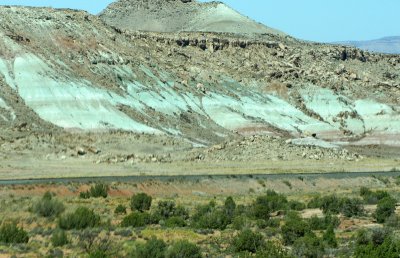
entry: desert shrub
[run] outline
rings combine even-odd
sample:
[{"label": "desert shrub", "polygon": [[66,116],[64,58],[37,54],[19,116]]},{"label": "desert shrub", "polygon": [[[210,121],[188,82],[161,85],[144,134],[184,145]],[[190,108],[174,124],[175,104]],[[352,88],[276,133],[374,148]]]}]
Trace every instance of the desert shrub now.
[{"label": "desert shrub", "polygon": [[149,214],[145,212],[133,212],[128,215],[124,217],[121,223],[121,226],[124,227],[142,227],[149,224],[151,219]]},{"label": "desert shrub", "polygon": [[141,244],[137,245],[136,249],[132,256],[134,258],[165,258],[166,256],[167,245],[166,244],[163,240],[155,239],[157,238],[153,237],[144,244]]},{"label": "desert shrub", "polygon": [[400,257],[400,242],[394,238],[391,234],[384,230],[375,230],[371,235],[367,230],[362,230],[357,233],[356,240],[356,246],[354,252],[354,257],[366,257],[370,258],[381,257]]},{"label": "desert shrub", "polygon": [[304,237],[307,233],[311,232],[311,230],[309,226],[297,213],[291,212],[286,216],[285,220],[285,224],[281,227],[282,235],[284,242],[286,245],[290,245],[294,243],[298,238]]},{"label": "desert shrub", "polygon": [[230,220],[227,215],[223,212],[224,211],[220,209],[216,209],[209,211],[211,212],[206,213],[201,216],[196,215],[193,219],[193,223],[192,224],[195,228],[210,229],[215,229],[224,230],[230,224]]},{"label": "desert shrub", "polygon": [[181,227],[185,227],[187,224],[185,220],[181,217],[169,217],[165,222],[165,226],[170,228]]},{"label": "desert shrub", "polygon": [[91,186],[91,187],[88,191],[80,193],[80,198],[86,199],[93,198],[101,198],[99,197],[107,198],[108,194],[109,187],[107,184],[101,183],[97,183],[93,186]]},{"label": "desert shrub", "polygon": [[347,217],[360,216],[364,213],[364,208],[361,200],[359,199],[357,199],[343,198],[341,204],[340,210],[343,215]]},{"label": "desert shrub", "polygon": [[257,258],[263,258],[267,257],[276,258],[288,258],[292,257],[289,253],[289,252],[285,250],[283,246],[279,244],[272,241],[267,241],[263,249],[257,252],[255,256]]},{"label": "desert shrub", "polygon": [[319,195],[314,196],[309,202],[308,201],[307,208],[312,209],[316,209],[322,207],[322,197]]},{"label": "desert shrub", "polygon": [[53,198],[51,193],[50,192],[46,192],[41,199],[34,204],[32,208],[32,211],[40,216],[45,217],[53,217],[57,216],[62,213],[65,209],[63,203]]},{"label": "desert shrub", "polygon": [[116,208],[114,212],[116,214],[126,214],[126,206],[125,206],[121,204],[119,204]]},{"label": "desert shrub", "polygon": [[120,230],[116,230],[114,233],[114,235],[119,236],[126,237],[128,237],[132,236],[132,230],[130,229],[118,229]]},{"label": "desert shrub", "polygon": [[385,226],[386,226],[390,228],[399,229],[400,227],[400,217],[398,215],[394,214],[392,214],[392,215],[388,217],[385,221]]},{"label": "desert shrub", "polygon": [[106,258],[110,257],[105,250],[93,250],[88,253],[88,258]]},{"label": "desert shrub", "polygon": [[246,229],[241,232],[233,239],[232,243],[232,247],[235,252],[246,252],[255,253],[260,250],[262,250],[265,246],[265,242],[264,238],[260,233],[256,233],[250,230],[251,229]]},{"label": "desert shrub", "polygon": [[194,228],[209,229],[218,229],[223,230],[230,224],[231,220],[227,215],[223,208],[217,207],[215,202],[211,200],[210,204],[197,206],[195,214],[192,217],[192,225]]},{"label": "desert shrub", "polygon": [[80,192],[79,194],[79,198],[84,199],[88,199],[92,196],[90,196],[90,192],[88,191],[84,192]]},{"label": "desert shrub", "polygon": [[95,258],[116,257],[115,249],[112,246],[112,242],[108,233],[105,235],[99,235],[101,231],[100,229],[86,229],[78,232],[79,240],[79,246],[87,253],[89,257]]},{"label": "desert shrub", "polygon": [[385,228],[377,228],[372,230],[371,239],[372,243],[376,246],[383,244],[383,243],[385,240],[387,238],[391,236],[392,232]]},{"label": "desert shrub", "polygon": [[326,214],[330,213],[331,214],[337,214],[341,213],[346,216],[350,217],[362,215],[364,210],[361,200],[357,199],[353,199],[345,197],[344,198],[340,198],[335,195],[322,196],[324,197],[317,196],[312,199],[308,204],[308,208],[318,208],[322,209],[323,213]]},{"label": "desert shrub", "polygon": [[53,233],[51,238],[51,242],[54,247],[60,247],[65,245],[69,243],[69,241],[66,232],[63,230],[58,229]]},{"label": "desert shrub", "polygon": [[394,198],[390,197],[385,197],[378,202],[376,211],[374,215],[378,222],[379,223],[384,223],[388,217],[395,213],[397,201]]},{"label": "desert shrub", "polygon": [[293,253],[296,257],[300,257],[315,258],[323,257],[325,251],[324,250],[324,246],[322,242],[314,233],[310,232],[309,231],[306,235],[296,240],[293,245]]},{"label": "desert shrub", "polygon": [[95,198],[99,198],[101,197],[106,198],[108,195],[109,186],[106,184],[102,183],[98,183],[96,184],[89,189],[91,197]]},{"label": "desert shrub", "polygon": [[140,193],[132,196],[130,204],[131,204],[131,207],[132,211],[136,211],[143,212],[149,210],[151,206],[152,202],[152,197],[144,193]]},{"label": "desert shrub", "polygon": [[257,219],[256,224],[260,229],[271,228],[279,228],[280,224],[280,219],[276,218],[272,219],[266,220],[258,220]]},{"label": "desert shrub", "polygon": [[325,242],[328,247],[336,248],[338,244],[337,241],[336,236],[334,230],[334,228],[331,224],[327,229],[323,235],[323,241]]},{"label": "desert shrub", "polygon": [[233,219],[232,224],[233,229],[239,230],[243,230],[242,229],[250,226],[250,220],[247,216],[243,215],[239,215],[241,216],[237,216]]},{"label": "desert shrub", "polygon": [[386,197],[390,197],[389,193],[388,192],[379,190],[374,192],[369,189],[365,187],[361,187],[360,190],[360,195],[364,200],[365,203],[370,204],[376,204],[382,199]]},{"label": "desert shrub", "polygon": [[28,234],[24,229],[20,228],[15,224],[17,223],[3,223],[0,228],[0,242],[2,243],[9,244],[28,243],[29,239]]},{"label": "desert shrub", "polygon": [[188,219],[189,217],[188,211],[182,206],[178,205],[177,207],[174,201],[160,201],[157,206],[157,208],[155,212],[155,215],[164,220],[173,217],[180,217],[184,220]]},{"label": "desert shrub", "polygon": [[340,222],[339,218],[330,214],[326,214],[323,218],[320,218],[316,216],[313,216],[307,220],[307,221],[309,225],[312,230],[325,230],[331,225],[335,228],[339,226]]},{"label": "desert shrub", "polygon": [[176,205],[174,201],[160,201],[157,206],[156,213],[158,213],[160,217],[164,219],[168,219],[170,217],[174,216]]},{"label": "desert shrub", "polygon": [[306,209],[306,205],[302,202],[291,200],[293,201],[289,201],[288,206],[291,210],[300,211]]},{"label": "desert shrub", "polygon": [[322,197],[321,203],[321,207],[320,207],[325,214],[327,213],[338,214],[340,213],[342,201],[341,199],[334,195],[328,195],[330,196],[326,196]]},{"label": "desert shrub", "polygon": [[279,194],[274,191],[268,191],[266,195],[257,197],[253,205],[253,212],[255,217],[259,219],[269,219],[270,215],[270,213],[275,211],[288,209],[287,208],[287,204],[288,204],[287,198],[283,195]]},{"label": "desert shrub", "polygon": [[45,257],[50,258],[63,258],[64,256],[64,252],[61,250],[57,248],[53,249],[51,249],[47,252],[47,256]]},{"label": "desert shrub", "polygon": [[232,197],[227,197],[224,203],[224,211],[227,217],[232,221],[235,215],[236,208],[236,204]]},{"label": "desert shrub", "polygon": [[85,207],[79,207],[72,213],[70,213],[65,215],[60,218],[58,224],[61,229],[69,230],[72,229],[84,229],[90,227],[94,227],[100,224],[100,216],[96,214],[95,213],[94,211],[89,209]]},{"label": "desert shrub", "polygon": [[182,240],[175,243],[168,249],[166,257],[169,258],[199,258],[203,257],[201,251],[201,249],[195,244],[191,243],[186,240]]}]

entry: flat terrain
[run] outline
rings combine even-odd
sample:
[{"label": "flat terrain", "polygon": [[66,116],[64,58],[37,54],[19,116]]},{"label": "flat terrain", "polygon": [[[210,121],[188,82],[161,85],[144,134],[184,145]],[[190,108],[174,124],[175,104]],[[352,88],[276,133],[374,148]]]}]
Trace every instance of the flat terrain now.
[{"label": "flat terrain", "polygon": [[[21,185],[17,184],[0,186],[0,220],[8,222],[11,218],[27,231],[30,239],[28,243],[15,245],[0,245],[0,256],[22,255],[26,257],[35,257],[47,255],[55,250],[61,251],[66,257],[84,256],[95,248],[101,247],[104,239],[109,252],[120,255],[126,255],[134,251],[138,244],[145,243],[153,237],[164,240],[169,244],[185,239],[201,247],[203,253],[215,257],[222,257],[233,252],[229,247],[234,237],[246,227],[260,232],[268,238],[281,243],[282,226],[287,217],[280,212],[272,213],[270,222],[277,221],[281,223],[262,226],[249,215],[248,220],[234,222],[224,230],[197,229],[192,218],[200,205],[204,205],[213,200],[218,205],[222,205],[228,196],[232,196],[238,206],[251,207],[255,199],[269,191],[273,190],[285,195],[289,200],[307,204],[316,196],[325,196],[333,194],[340,197],[360,198],[360,187],[366,187],[372,191],[381,190],[388,191],[394,198],[399,198],[399,172],[394,176],[367,176],[343,178],[324,178],[324,176],[309,176],[265,178],[258,176],[237,176],[192,178],[146,179],[139,181],[108,181],[109,189],[107,198],[81,199],[78,194],[89,189],[94,184],[75,182],[59,182]],[[167,226],[161,223],[137,227],[122,226],[121,223],[126,215],[113,213],[118,205],[129,206],[130,196],[143,192],[153,197],[152,214],[157,211],[157,203],[161,201],[171,201],[188,209],[191,218],[187,227]],[[61,217],[72,212],[78,207],[87,207],[100,215],[101,225],[83,230],[65,230],[70,243],[57,248],[50,241],[56,231],[59,218],[43,218],[34,213],[32,208],[47,191],[52,192],[56,199],[65,204],[65,210]],[[338,224],[334,232],[339,244],[339,249],[326,249],[327,252],[334,252],[335,256],[340,254],[340,250],[347,250],[347,254],[352,253],[345,247],[354,242],[353,238],[359,229],[378,230],[383,227],[372,218],[377,206],[365,204],[363,215],[348,217],[338,213]],[[314,217],[322,218],[326,216],[321,209],[303,207],[298,211],[299,217],[306,221]],[[324,231],[315,230],[319,237]],[[87,246],[92,242],[94,247]],[[128,214],[132,212],[128,208]]]},{"label": "flat terrain", "polygon": [[209,147],[193,147],[191,143],[178,138],[118,132],[112,133],[62,133],[44,134],[28,132],[4,132],[4,137],[0,144],[0,179],[59,178],[77,177],[148,176],[196,175],[274,174],[297,173],[354,172],[379,172],[400,170],[400,164],[399,155],[396,148],[370,147],[354,147],[346,149],[340,148],[325,148],[313,146],[296,145],[281,137],[258,136],[243,137],[236,136],[219,144]]}]

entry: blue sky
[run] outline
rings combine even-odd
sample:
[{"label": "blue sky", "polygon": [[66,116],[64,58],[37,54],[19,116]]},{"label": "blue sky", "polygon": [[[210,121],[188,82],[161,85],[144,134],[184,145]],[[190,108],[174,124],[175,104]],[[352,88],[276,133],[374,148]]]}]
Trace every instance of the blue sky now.
[{"label": "blue sky", "polygon": [[[386,36],[400,36],[400,14],[400,0],[329,0],[325,1],[321,0],[222,0],[224,2],[245,15],[257,21],[278,29],[298,38],[309,40],[324,42],[330,42],[348,40],[363,40],[374,39]],[[99,12],[113,1],[111,0],[0,0],[0,4],[5,5],[27,5],[61,7],[83,9],[95,14]]]}]

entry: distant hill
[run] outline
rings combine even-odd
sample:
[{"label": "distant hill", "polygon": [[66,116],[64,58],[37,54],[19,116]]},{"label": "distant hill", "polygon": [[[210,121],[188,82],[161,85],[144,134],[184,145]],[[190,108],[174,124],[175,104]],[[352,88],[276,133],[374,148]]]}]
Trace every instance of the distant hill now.
[{"label": "distant hill", "polygon": [[380,39],[367,41],[354,41],[338,42],[338,43],[357,47],[361,49],[375,52],[391,54],[400,54],[400,36],[395,36],[393,37],[385,37]]},{"label": "distant hill", "polygon": [[283,33],[256,22],[234,10],[221,2],[200,3],[194,0],[119,0],[109,5],[99,16],[109,24],[118,28],[136,31],[169,32],[189,31],[214,32],[222,32],[242,34],[253,33],[267,33],[284,35]]}]

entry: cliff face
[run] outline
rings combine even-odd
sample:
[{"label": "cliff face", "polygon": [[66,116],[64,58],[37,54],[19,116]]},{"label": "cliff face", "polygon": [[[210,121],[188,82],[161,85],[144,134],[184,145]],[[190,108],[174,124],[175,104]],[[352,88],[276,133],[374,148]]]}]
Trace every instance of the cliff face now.
[{"label": "cliff face", "polygon": [[[183,138],[193,143],[209,145],[235,133],[284,135],[290,137],[313,134],[319,138],[335,142],[351,142],[355,144],[378,144],[399,145],[400,123],[400,57],[374,54],[347,47],[304,43],[279,34],[257,35],[248,36],[229,33],[205,33],[201,32],[167,33],[134,32],[118,27],[109,27],[103,20],[108,11],[97,17],[81,11],[15,7],[0,7],[0,127],[5,128],[26,128],[30,130],[68,130],[99,131],[122,130],[152,134],[165,134]],[[198,3],[185,3],[178,1],[170,1],[174,5],[204,6]],[[221,4],[213,3],[210,8]]]}]

